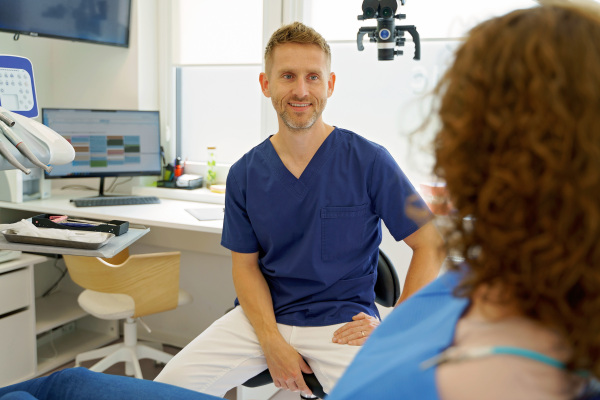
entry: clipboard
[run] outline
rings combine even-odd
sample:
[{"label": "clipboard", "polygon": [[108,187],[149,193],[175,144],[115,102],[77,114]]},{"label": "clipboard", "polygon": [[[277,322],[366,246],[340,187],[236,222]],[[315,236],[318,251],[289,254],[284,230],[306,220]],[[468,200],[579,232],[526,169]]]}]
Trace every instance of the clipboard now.
[{"label": "clipboard", "polygon": [[224,219],[224,207],[206,207],[202,208],[184,209],[199,221],[214,220],[220,220]]}]

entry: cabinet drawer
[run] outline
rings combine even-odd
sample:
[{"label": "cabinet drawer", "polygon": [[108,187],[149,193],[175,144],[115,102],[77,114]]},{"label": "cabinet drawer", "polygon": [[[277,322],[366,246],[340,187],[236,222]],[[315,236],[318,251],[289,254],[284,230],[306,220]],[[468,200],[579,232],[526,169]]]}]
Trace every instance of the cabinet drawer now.
[{"label": "cabinet drawer", "polygon": [[33,376],[35,374],[36,364],[35,351],[36,347],[34,321],[34,312],[32,308],[26,310],[0,319],[0,354],[0,387],[2,387]]},{"label": "cabinet drawer", "polygon": [[31,271],[29,268],[24,268],[19,270],[8,272],[9,273],[0,274],[0,293],[2,293],[2,300],[0,303],[0,315],[17,310],[21,308],[29,306],[31,302],[31,292],[30,292],[32,284]]}]

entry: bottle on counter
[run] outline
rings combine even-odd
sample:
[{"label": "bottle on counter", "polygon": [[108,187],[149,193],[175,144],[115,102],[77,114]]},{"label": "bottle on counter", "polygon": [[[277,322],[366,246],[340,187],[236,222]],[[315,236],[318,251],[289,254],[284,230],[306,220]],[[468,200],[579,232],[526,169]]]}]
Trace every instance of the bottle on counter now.
[{"label": "bottle on counter", "polygon": [[216,169],[216,147],[207,147],[207,153],[208,157],[207,162],[206,187],[210,189],[210,186],[216,182],[216,176],[217,178]]}]

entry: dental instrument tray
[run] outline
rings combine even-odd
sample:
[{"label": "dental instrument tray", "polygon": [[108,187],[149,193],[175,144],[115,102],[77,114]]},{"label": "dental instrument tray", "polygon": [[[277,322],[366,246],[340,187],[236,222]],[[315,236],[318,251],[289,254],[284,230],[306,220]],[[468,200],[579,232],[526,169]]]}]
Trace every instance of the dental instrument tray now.
[{"label": "dental instrument tray", "polygon": [[51,228],[89,231],[106,232],[119,236],[126,233],[129,228],[129,222],[117,220],[105,221],[86,218],[79,218],[46,214],[42,214],[32,217],[32,223],[39,228]]},{"label": "dental instrument tray", "polygon": [[2,233],[8,242],[47,246],[73,248],[78,249],[93,250],[97,249],[108,243],[110,239],[115,238],[114,234],[105,232],[101,232],[101,236],[98,241],[86,242],[75,240],[71,240],[51,238],[40,237],[21,235],[17,234],[13,229],[9,229],[2,231]]}]

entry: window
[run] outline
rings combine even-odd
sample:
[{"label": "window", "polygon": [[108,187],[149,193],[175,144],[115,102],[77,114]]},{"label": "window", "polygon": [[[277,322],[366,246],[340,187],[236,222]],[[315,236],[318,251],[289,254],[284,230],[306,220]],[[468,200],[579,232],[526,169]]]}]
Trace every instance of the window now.
[{"label": "window", "polygon": [[232,65],[221,65],[183,66],[178,68],[177,81],[179,124],[180,140],[178,153],[185,159],[202,162],[207,161],[207,146],[217,146],[217,163],[232,164],[253,147],[257,145],[261,139],[261,102],[262,94],[259,84],[258,77],[262,69],[261,64],[251,65]]},{"label": "window", "polygon": [[176,6],[174,30],[174,63],[181,65],[220,64],[258,64],[262,63],[263,7],[263,0],[230,0],[226,1],[202,0],[179,0],[175,2]]},{"label": "window", "polygon": [[[276,132],[277,122],[269,100],[264,98],[259,88],[258,75],[262,68],[262,55],[265,42],[282,23],[301,20],[324,35],[332,47],[332,70],[337,73],[336,89],[324,113],[324,121],[354,131],[386,147],[415,184],[429,178],[433,159],[429,152],[415,146],[411,134],[429,113],[431,100],[426,95],[434,86],[452,58],[461,38],[478,22],[514,9],[535,6],[535,0],[508,0],[490,3],[477,0],[429,1],[409,0],[396,11],[408,17],[397,24],[416,26],[421,38],[421,61],[412,60],[414,47],[408,34],[404,54],[393,61],[377,61],[376,45],[365,40],[363,53],[357,51],[356,38],[359,26],[375,26],[375,20],[359,21],[357,17],[362,11],[362,0],[232,0],[226,3],[206,0],[176,0],[174,15],[173,56],[177,72],[177,105],[176,110],[180,140],[177,145],[182,156],[192,162],[207,162],[206,146],[217,146],[218,163],[231,164],[267,136]],[[422,137],[432,136],[435,128],[431,128]]]},{"label": "window", "polygon": [[231,164],[260,141],[261,113],[261,93],[257,77],[262,70],[263,0],[231,0],[226,2],[202,0],[178,0],[175,14],[174,29],[174,52],[177,126],[178,139],[177,154],[191,163],[207,161],[207,146],[217,146],[217,163]]},{"label": "window", "polygon": [[358,21],[357,16],[362,13],[362,0],[304,0],[305,9],[303,13],[305,22],[324,35],[332,48],[332,69],[337,75],[336,87],[323,115],[326,122],[351,130],[386,147],[414,184],[429,180],[434,160],[431,151],[423,146],[428,144],[435,133],[436,125],[435,121],[423,131],[414,134],[431,112],[431,97],[427,96],[436,85],[447,66],[452,60],[460,39],[473,26],[484,19],[507,12],[513,9],[530,7],[536,3],[532,0],[516,0],[492,3],[473,0],[432,1],[407,0],[405,6],[401,6],[399,0],[397,13],[406,14],[406,19],[397,21],[397,25],[415,25],[421,37],[421,61],[413,60],[414,47],[410,35],[406,34],[407,41],[403,50],[405,54],[392,61],[377,61],[377,45],[364,39],[364,51],[358,52],[356,41],[358,29],[362,26],[376,26],[376,20]]}]

